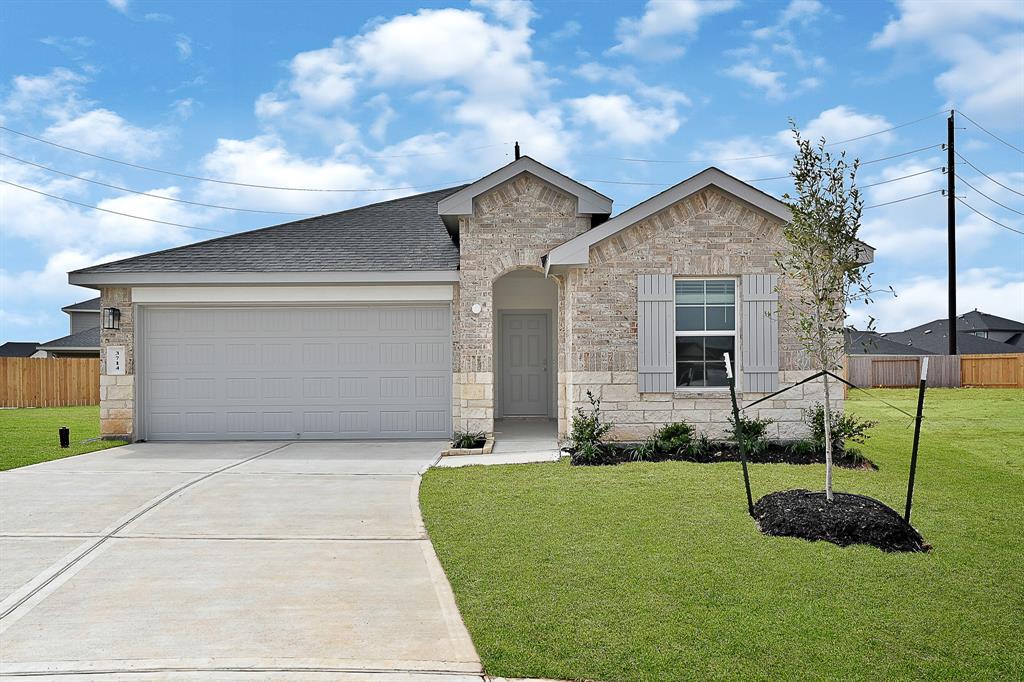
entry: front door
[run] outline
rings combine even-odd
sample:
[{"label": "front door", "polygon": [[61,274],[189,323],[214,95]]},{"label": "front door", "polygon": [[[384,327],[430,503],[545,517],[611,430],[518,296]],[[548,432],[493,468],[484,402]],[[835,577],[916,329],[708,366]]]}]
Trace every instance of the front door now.
[{"label": "front door", "polygon": [[527,313],[504,313],[502,317],[502,411],[504,416],[547,416],[549,408],[549,365],[548,318],[547,314]]}]

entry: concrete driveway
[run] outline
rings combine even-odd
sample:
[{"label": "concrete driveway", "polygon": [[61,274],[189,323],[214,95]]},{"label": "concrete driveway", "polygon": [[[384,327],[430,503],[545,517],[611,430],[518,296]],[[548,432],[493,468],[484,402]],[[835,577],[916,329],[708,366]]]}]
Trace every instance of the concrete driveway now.
[{"label": "concrete driveway", "polygon": [[418,507],[419,474],[436,459],[441,443],[246,442],[138,444],[0,473],[0,676],[106,676],[115,678],[404,680],[441,679],[480,680],[480,663],[454,603],[452,593],[423,528]]}]

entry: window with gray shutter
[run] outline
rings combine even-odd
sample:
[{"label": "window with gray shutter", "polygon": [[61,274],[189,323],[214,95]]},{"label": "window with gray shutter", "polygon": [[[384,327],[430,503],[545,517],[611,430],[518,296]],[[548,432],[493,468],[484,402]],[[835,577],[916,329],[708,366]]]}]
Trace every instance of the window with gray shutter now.
[{"label": "window with gray shutter", "polygon": [[638,275],[637,289],[638,311],[637,323],[638,377],[638,391],[643,392],[671,392],[674,387],[674,295],[673,278],[669,275]]},{"label": "window with gray shutter", "polygon": [[776,290],[779,276],[775,274],[742,275],[742,325],[741,329],[742,373],[742,390],[756,392],[771,392],[778,389],[779,358],[777,309],[778,297]]}]

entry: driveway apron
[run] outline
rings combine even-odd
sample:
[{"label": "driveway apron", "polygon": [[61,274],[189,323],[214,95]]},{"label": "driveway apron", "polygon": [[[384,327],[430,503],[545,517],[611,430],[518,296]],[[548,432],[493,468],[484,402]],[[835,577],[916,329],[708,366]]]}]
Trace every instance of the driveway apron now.
[{"label": "driveway apron", "polygon": [[481,666],[419,516],[419,474],[436,459],[442,443],[246,442],[137,444],[0,473],[0,675],[141,679],[281,679],[480,680]]}]

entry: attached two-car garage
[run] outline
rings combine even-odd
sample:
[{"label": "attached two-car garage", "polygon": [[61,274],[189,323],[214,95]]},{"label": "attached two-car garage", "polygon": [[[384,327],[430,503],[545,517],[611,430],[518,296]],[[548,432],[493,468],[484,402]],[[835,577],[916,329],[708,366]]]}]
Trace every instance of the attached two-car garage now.
[{"label": "attached two-car garage", "polygon": [[142,306],[137,323],[139,437],[149,440],[447,438],[451,432],[451,322],[450,303],[419,305],[399,304],[188,307]]}]

